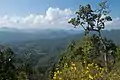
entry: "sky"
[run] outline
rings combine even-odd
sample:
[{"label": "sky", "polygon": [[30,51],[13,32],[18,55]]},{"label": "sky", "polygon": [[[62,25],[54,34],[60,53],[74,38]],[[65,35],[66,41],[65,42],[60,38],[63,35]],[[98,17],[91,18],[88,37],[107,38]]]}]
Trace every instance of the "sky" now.
[{"label": "sky", "polygon": [[[92,5],[93,8],[97,8],[99,2],[101,2],[101,0],[0,0],[0,27],[5,27],[14,28],[25,29],[32,28],[36,29],[49,28],[67,28],[65,29],[69,28],[67,27],[72,28],[70,24],[67,23],[67,22],[74,14],[78,9],[79,5],[84,5],[88,4],[88,3]],[[120,21],[120,0],[108,0],[108,3],[110,7],[111,12],[110,15],[111,15],[113,19],[114,20],[106,24],[109,28],[107,29],[112,29],[114,26],[114,29],[119,29]]]}]

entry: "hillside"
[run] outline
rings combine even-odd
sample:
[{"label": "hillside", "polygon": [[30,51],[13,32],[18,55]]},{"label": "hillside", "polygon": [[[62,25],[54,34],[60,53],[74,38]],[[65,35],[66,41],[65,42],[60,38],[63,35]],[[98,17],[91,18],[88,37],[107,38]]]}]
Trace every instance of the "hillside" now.
[{"label": "hillside", "polygon": [[[39,38],[42,36],[39,35],[37,36],[40,36],[40,37],[33,40],[22,41],[18,42],[20,41],[16,42],[10,43],[5,44],[7,43],[4,44],[9,45],[17,52],[15,53],[22,53],[27,52],[27,48],[29,52],[29,49],[32,49],[34,52],[34,50],[38,50],[39,52],[37,53],[54,53],[52,52],[56,53],[58,51],[59,53],[59,50],[63,49],[73,40],[78,40],[82,38],[84,34],[85,33],[72,34],[66,35],[66,38],[65,35],[63,35],[62,31],[60,35],[59,33],[60,36],[59,37],[56,33],[56,37],[52,38],[50,36],[52,36],[52,34],[48,34],[50,35],[49,38],[47,35],[47,38]],[[115,43],[119,45],[120,44],[119,39],[120,41],[120,35],[119,37],[120,31],[120,30],[114,30],[108,31],[106,30],[102,32],[102,34],[103,36],[108,38],[109,39],[113,40]],[[53,36],[55,34],[54,32]]]},{"label": "hillside", "polygon": [[[34,63],[35,63],[34,66],[39,65],[43,66],[46,65],[46,66],[52,62],[50,61],[57,61],[58,57],[59,57],[61,52],[65,49],[70,42],[74,40],[78,40],[81,39],[84,34],[79,32],[75,32],[74,30],[73,33],[71,29],[71,31],[58,30],[60,31],[49,30],[51,31],[44,30],[46,31],[42,31],[45,33],[40,32],[32,33],[28,33],[14,32],[4,32],[6,31],[0,32],[0,38],[1,36],[0,40],[1,44],[6,45],[11,47],[13,51],[17,54],[18,57],[27,57],[25,56],[21,56],[26,53],[29,54],[33,54],[34,56],[33,64]],[[113,30],[109,31],[105,30],[104,32],[103,30],[103,35],[107,37],[109,39],[113,40],[116,44],[120,44],[119,39],[120,41],[120,38],[119,33],[120,35],[120,30]],[[32,57],[31,60],[33,57],[32,55]],[[42,33],[42,34],[40,34],[41,33]],[[43,35],[42,35],[43,34],[45,34]],[[39,56],[36,56],[37,55]]]},{"label": "hillside", "polygon": [[[38,66],[36,65],[42,66],[46,66],[51,65],[49,64],[53,61],[57,61],[59,56],[60,56],[60,54],[67,46],[70,42],[74,40],[78,40],[81,39],[84,34],[83,33],[73,34],[66,35],[66,38],[64,34],[63,36],[64,33],[61,32],[59,35],[59,38],[57,35],[59,34],[55,34],[56,33],[52,32],[53,33],[57,36],[53,38],[49,38],[50,36],[48,37],[47,35],[47,38],[40,38],[42,36],[38,35],[41,36],[38,38],[33,39],[33,38],[26,41],[21,41],[4,44],[5,45],[10,46],[17,55],[17,56],[22,57],[28,57],[26,56],[21,56],[26,53],[29,54],[33,54],[34,56],[35,57],[31,56],[31,59],[33,59],[33,63],[35,63],[34,66]],[[113,40],[116,44],[120,44],[119,39],[120,41],[119,33],[120,35],[120,30],[116,30],[106,31],[107,30],[103,31],[103,35],[107,37],[109,39]],[[48,34],[51,35],[52,37],[52,34]],[[14,40],[14,35],[13,38]],[[26,38],[27,40],[27,37]]]},{"label": "hillside", "polygon": [[[69,45],[71,41],[75,41],[79,40],[83,37],[84,33],[75,32],[71,32],[70,30],[69,34],[66,35],[65,33],[69,33],[68,32],[58,31],[60,32],[54,31],[55,32],[51,31],[49,32],[52,34],[48,34],[41,37],[42,34],[40,35],[36,33],[37,34],[27,33],[22,33],[22,34],[18,32],[11,33],[5,32],[0,34],[0,36],[3,36],[0,39],[0,40],[4,39],[6,40],[0,43],[3,45],[5,45],[11,47],[14,52],[16,55],[16,62],[22,64],[26,64],[25,63],[30,61],[30,65],[34,68],[37,67],[41,69],[42,69],[42,73],[45,74],[45,71],[51,66],[57,62],[62,52],[63,51],[65,50],[68,45]],[[118,45],[120,45],[119,39],[120,41],[119,33],[120,35],[120,30],[116,30],[106,31],[107,30],[103,31],[102,35],[106,36],[107,38],[112,40]],[[24,61],[21,63],[20,60]],[[45,31],[44,35],[46,33]],[[33,36],[33,37],[29,37],[31,36]],[[32,35],[37,35],[35,36]],[[50,37],[53,36],[55,37]],[[58,33],[60,34],[57,34]]]}]

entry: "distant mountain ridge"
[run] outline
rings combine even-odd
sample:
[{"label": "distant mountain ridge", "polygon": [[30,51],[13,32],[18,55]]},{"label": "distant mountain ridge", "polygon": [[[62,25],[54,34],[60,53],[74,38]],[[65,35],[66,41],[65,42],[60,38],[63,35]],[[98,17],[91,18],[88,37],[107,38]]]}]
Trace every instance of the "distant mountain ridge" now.
[{"label": "distant mountain ridge", "polygon": [[[74,32],[76,33],[73,32],[72,34],[71,30],[69,33],[69,31],[65,31],[59,30],[61,31],[44,31],[40,33],[42,34],[33,33],[35,34],[31,33],[21,33],[23,34],[19,33],[15,34],[10,33],[12,34],[6,34],[11,36],[6,37],[8,40],[9,41],[11,39],[12,39],[11,42],[5,42],[3,44],[11,45],[14,48],[12,49],[17,48],[18,48],[18,49],[14,51],[18,51],[18,53],[20,52],[21,54],[21,51],[24,52],[24,50],[28,49],[26,48],[30,49],[31,49],[31,48],[35,50],[37,49],[38,50],[42,50],[39,52],[44,53],[49,53],[47,52],[51,53],[55,52],[55,51],[57,48],[60,49],[62,48],[63,50],[71,41],[76,40],[80,40],[84,35],[84,33],[82,32],[76,32],[78,33]],[[120,30],[111,30],[109,31],[106,30],[102,31],[102,33],[103,37],[107,37],[107,38],[112,40],[118,45],[120,45]],[[1,33],[0,36],[0,40],[2,40],[1,37]],[[16,35],[19,38],[15,38]],[[24,39],[19,39],[22,38]],[[3,35],[2,37],[4,37]],[[8,38],[10,37],[10,39]]]},{"label": "distant mountain ridge", "polygon": [[[17,42],[31,41],[33,40],[48,39],[62,38],[74,36],[81,34],[80,35],[79,37],[81,37],[82,34],[83,36],[83,32],[84,31],[80,30],[75,29],[77,30],[72,29],[68,30],[60,29],[43,29],[39,30],[41,29],[35,30],[34,29],[32,30],[33,29],[27,30],[20,30],[15,28],[11,28],[4,27],[0,28],[0,43],[10,43],[14,42],[12,43]],[[120,37],[119,33],[120,35],[120,30],[104,30],[102,34],[108,38],[109,39],[113,39],[111,40],[115,41],[115,43],[119,44]]]},{"label": "distant mountain ridge", "polygon": [[49,29],[35,30],[21,30],[9,28],[1,28],[0,31],[0,43],[7,43],[16,42],[27,41],[31,40],[44,39],[55,38],[59,38],[68,37],[66,36],[77,34],[82,32],[83,31],[73,30],[65,30],[61,29],[59,30]]}]

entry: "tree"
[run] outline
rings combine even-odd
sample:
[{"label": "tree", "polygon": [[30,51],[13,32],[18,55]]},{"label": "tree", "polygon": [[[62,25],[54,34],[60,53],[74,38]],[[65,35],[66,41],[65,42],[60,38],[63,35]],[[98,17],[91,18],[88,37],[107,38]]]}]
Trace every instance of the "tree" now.
[{"label": "tree", "polygon": [[[104,67],[104,60],[103,55],[105,55],[100,53],[101,51],[101,46],[100,46],[101,44],[99,40],[99,37],[96,35],[92,35],[94,36],[87,36],[85,37],[81,40],[76,42],[72,42],[65,50],[61,56],[59,60],[59,64],[61,67],[65,64],[63,63],[68,63],[73,61],[77,61],[80,60],[83,64],[85,60],[86,62],[86,64],[93,62],[97,64],[102,67]],[[107,50],[106,51],[108,55],[107,58],[109,59],[108,64],[109,64],[108,66],[109,70],[114,66],[116,54],[117,51],[116,50],[117,46],[113,43],[114,42],[105,38],[103,40],[106,45]]]},{"label": "tree", "polygon": [[109,21],[113,21],[112,20],[111,16],[109,16],[109,12],[108,8],[107,1],[101,1],[103,2],[99,3],[99,8],[97,10],[93,10],[89,4],[85,6],[81,6],[80,4],[79,9],[76,13],[75,12],[76,16],[75,18],[71,18],[69,22],[70,23],[76,27],[80,26],[84,29],[85,33],[85,36],[89,34],[89,32],[93,32],[94,31],[98,33],[100,44],[101,42],[101,51],[102,49],[101,53],[104,53],[104,62],[106,69],[106,73],[108,70],[108,65],[107,61],[108,63],[107,56],[107,47],[103,40],[102,36],[101,35],[101,29],[102,31],[105,27],[105,22]]},{"label": "tree", "polygon": [[17,80],[17,72],[14,65],[13,61],[14,57],[14,55],[13,51],[9,48],[3,47],[5,46],[0,46],[0,79],[3,80]]},{"label": "tree", "polygon": [[[103,54],[100,53],[101,50],[99,46],[100,46],[101,42],[100,44],[99,37],[96,35],[92,35],[94,36],[85,36],[82,40],[75,42],[73,42],[69,45],[68,46],[65,50],[61,56],[59,60],[59,63],[55,66],[54,67],[52,72],[51,72],[53,80],[61,80],[59,79],[67,80],[65,79],[74,80],[88,80],[93,78],[93,80],[104,80],[106,79],[106,75],[103,62],[104,64]],[[114,52],[116,52],[116,45],[110,40],[105,39],[107,38],[103,38],[104,42],[107,46],[108,56],[109,61],[108,64],[108,68],[110,71],[111,72],[113,68],[115,53],[111,53],[111,51]],[[107,80],[109,76],[109,77],[113,74],[110,74],[107,78]],[[118,78],[119,77],[115,78],[118,79]]]},{"label": "tree", "polygon": [[[70,23],[76,27],[80,26],[84,29],[85,33],[85,34],[84,38],[80,41],[76,42],[72,42],[66,49],[63,53],[58,63],[53,70],[52,77],[53,80],[62,80],[60,79],[67,80],[65,79],[74,80],[107,80],[111,79],[115,80],[119,78],[119,73],[117,76],[115,70],[110,70],[112,69],[110,68],[114,69],[113,68],[115,61],[117,50],[116,51],[117,47],[112,41],[102,37],[101,33],[102,31],[105,27],[105,22],[110,21],[112,20],[110,16],[109,17],[109,12],[107,4],[107,1],[104,1],[99,4],[99,9],[95,10],[92,10],[91,6],[89,4],[85,6],[81,6],[80,4],[79,10],[76,12],[76,16],[75,18],[71,18],[69,22]],[[96,32],[96,34],[94,34],[91,36],[89,36],[90,31],[91,32]],[[119,72],[118,70],[117,72]],[[116,75],[113,75],[114,74]],[[115,77],[117,78],[114,78]]]}]

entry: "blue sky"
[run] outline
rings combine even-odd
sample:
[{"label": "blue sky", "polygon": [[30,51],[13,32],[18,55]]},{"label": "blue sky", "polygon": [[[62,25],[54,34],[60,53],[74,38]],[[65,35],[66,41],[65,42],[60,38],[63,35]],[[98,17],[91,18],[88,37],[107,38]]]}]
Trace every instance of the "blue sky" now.
[{"label": "blue sky", "polygon": [[[58,7],[62,9],[67,8],[71,8],[72,10],[76,10],[80,4],[84,5],[88,3],[92,4],[95,8],[97,5],[101,0],[0,0],[0,14],[2,15],[6,14],[13,15],[25,15],[31,13],[40,13],[44,14],[44,13],[48,8],[49,7]],[[112,16],[116,17],[120,16],[119,12],[120,14],[119,6],[120,8],[120,0],[108,0],[109,5],[110,3],[110,8],[112,12],[111,11],[112,15]]]},{"label": "blue sky", "polygon": [[[60,18],[61,14],[62,13],[63,13],[62,16],[64,13],[64,17],[66,16],[68,17],[72,15],[74,13],[71,13],[77,10],[79,5],[84,5],[89,3],[94,7],[92,8],[96,8],[98,3],[102,0],[0,0],[0,16],[2,21],[5,20],[7,21],[1,22],[2,26],[12,26],[14,25],[17,26],[19,25],[17,23],[13,24],[13,25],[10,22],[12,22],[13,23],[18,21],[18,23],[20,19],[20,22],[23,18],[27,18],[29,19],[34,18],[34,19],[39,16],[42,17],[39,19],[46,18],[47,14],[45,14],[48,12],[50,12],[51,14],[49,15],[50,14],[48,13],[49,16],[50,18],[52,14],[53,19],[55,20],[54,18],[58,16],[56,16],[54,17],[54,12],[56,12],[57,15],[57,10],[60,14],[59,15]],[[111,15],[116,22],[116,19],[119,20],[120,14],[120,9],[119,11],[120,4],[120,0],[108,0],[108,4],[110,5]],[[24,24],[20,25],[19,26],[30,26],[26,24],[22,25]],[[39,25],[36,26],[47,26],[46,24],[42,25],[39,24]],[[67,15],[67,11],[64,10],[68,10],[69,14],[70,15]],[[28,22],[33,22],[29,20]],[[50,23],[53,24],[52,22]],[[63,25],[58,25],[61,26]],[[51,25],[53,26],[55,25]],[[68,26],[67,24],[66,26]]]}]

